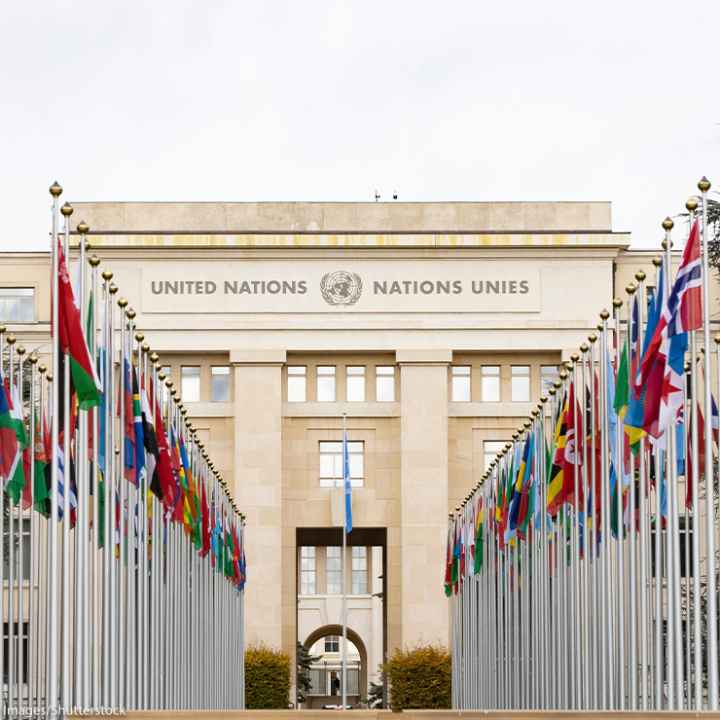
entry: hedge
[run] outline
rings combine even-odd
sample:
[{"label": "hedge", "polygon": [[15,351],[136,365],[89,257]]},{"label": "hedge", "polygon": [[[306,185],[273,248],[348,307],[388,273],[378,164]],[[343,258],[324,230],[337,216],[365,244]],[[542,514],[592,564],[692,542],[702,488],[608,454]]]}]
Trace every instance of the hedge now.
[{"label": "hedge", "polygon": [[287,709],[289,702],[290,678],[290,659],[288,655],[280,651],[269,648],[263,645],[249,646],[245,652],[245,696],[247,709]]},{"label": "hedge", "polygon": [[407,650],[396,650],[383,668],[390,682],[390,690],[391,708],[395,711],[406,709],[446,709],[451,707],[451,658],[448,650],[440,646],[426,645]]}]

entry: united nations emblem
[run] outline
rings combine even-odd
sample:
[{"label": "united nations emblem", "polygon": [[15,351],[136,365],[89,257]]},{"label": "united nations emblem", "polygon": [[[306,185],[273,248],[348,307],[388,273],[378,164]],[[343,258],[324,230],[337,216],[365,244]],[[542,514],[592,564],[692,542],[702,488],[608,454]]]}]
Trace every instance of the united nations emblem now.
[{"label": "united nations emblem", "polygon": [[362,280],[358,274],[340,270],[324,274],[320,282],[320,290],[325,301],[330,305],[354,305],[358,300],[362,292]]}]

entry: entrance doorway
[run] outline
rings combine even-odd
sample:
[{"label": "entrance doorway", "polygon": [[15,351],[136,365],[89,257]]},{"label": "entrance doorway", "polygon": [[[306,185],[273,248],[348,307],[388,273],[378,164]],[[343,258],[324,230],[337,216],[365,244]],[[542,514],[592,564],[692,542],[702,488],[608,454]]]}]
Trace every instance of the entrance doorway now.
[{"label": "entrance doorway", "polygon": [[[341,706],[342,683],[342,528],[297,528],[297,640],[312,657],[309,673],[310,688],[300,706],[307,708]],[[357,528],[348,536],[345,558],[345,591],[347,606],[347,701],[353,707],[367,706],[371,686],[382,686],[383,679],[378,667],[385,661],[387,648],[386,557],[386,528]]]}]

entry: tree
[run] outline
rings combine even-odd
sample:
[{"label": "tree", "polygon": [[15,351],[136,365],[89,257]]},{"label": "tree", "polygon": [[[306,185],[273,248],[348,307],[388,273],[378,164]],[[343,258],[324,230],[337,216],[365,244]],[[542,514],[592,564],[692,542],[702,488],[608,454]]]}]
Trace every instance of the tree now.
[{"label": "tree", "polygon": [[709,235],[708,248],[709,249],[708,260],[711,266],[720,272],[720,201],[714,199],[708,198],[707,203],[707,218]]},{"label": "tree", "polygon": [[305,702],[307,694],[311,688],[310,670],[312,663],[319,661],[321,656],[312,656],[304,645],[298,641],[297,644],[296,657],[297,661],[296,676],[297,698],[298,703]]}]

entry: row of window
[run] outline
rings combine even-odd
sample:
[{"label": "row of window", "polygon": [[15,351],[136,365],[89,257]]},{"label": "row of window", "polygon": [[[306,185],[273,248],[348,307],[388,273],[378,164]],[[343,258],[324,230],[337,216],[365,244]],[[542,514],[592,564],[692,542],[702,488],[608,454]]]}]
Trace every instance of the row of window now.
[{"label": "row of window", "polygon": [[[451,370],[451,385],[450,394],[452,402],[470,402],[472,398],[472,365],[452,365]],[[480,369],[480,390],[482,402],[501,402],[501,369],[499,365],[482,365]],[[515,402],[529,402],[531,389],[531,365],[511,365],[510,401]],[[542,365],[540,369],[541,385],[541,392],[545,395],[558,375],[557,365]]]},{"label": "row of window", "polygon": [[[300,551],[300,595],[317,595],[317,548],[313,546],[301,546]],[[329,546],[325,548],[326,556],[325,578],[326,582],[326,595],[338,595],[342,593],[342,548],[338,546]],[[351,550],[351,593],[356,595],[368,593],[367,574],[367,547],[353,546]]]},{"label": "row of window", "polygon": [[[183,365],[180,369],[180,391],[183,402],[199,402],[201,398],[200,390],[201,366]],[[211,366],[210,401],[215,402],[230,402],[230,366]],[[162,371],[168,378],[171,374],[171,366],[163,366]]]},{"label": "row of window", "polygon": [[[366,366],[345,366],[346,376],[345,380],[346,394],[345,400],[349,402],[364,402],[366,398]],[[336,367],[327,365],[316,366],[316,401],[321,402],[335,402],[337,398],[336,385]],[[380,402],[395,402],[395,366],[375,366],[375,401]],[[288,402],[307,402],[307,366],[287,366],[287,394]]]}]

